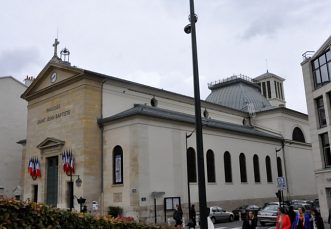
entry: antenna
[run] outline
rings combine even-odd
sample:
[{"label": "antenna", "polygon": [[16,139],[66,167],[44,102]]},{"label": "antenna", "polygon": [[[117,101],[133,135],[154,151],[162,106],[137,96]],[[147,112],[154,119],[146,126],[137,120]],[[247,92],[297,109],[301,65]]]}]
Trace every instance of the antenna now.
[{"label": "antenna", "polygon": [[265,60],[266,64],[266,69],[268,74],[268,59],[266,58]]}]

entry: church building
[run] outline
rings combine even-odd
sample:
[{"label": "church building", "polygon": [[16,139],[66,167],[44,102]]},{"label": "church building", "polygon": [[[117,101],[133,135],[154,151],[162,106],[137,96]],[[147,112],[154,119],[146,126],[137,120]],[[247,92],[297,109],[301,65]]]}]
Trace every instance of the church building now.
[{"label": "church building", "polygon": [[[25,149],[24,198],[46,203],[61,208],[79,208],[76,198],[84,197],[89,210],[105,214],[109,206],[120,206],[126,214],[146,222],[164,222],[171,216],[176,204],[180,202],[186,214],[188,202],[198,204],[198,194],[194,106],[194,98],[72,66],[69,62],[67,49],[61,51],[61,58],[57,56],[56,43],[53,57],[41,71],[22,96],[28,103],[27,132]],[[312,152],[307,115],[285,107],[285,94],[283,87],[284,79],[274,74],[267,72],[253,79],[239,74],[208,85],[212,93],[201,103],[203,118],[203,134],[206,181],[207,206],[217,205],[231,211],[240,205],[254,203],[260,205],[268,201],[276,200],[277,178],[282,176],[287,185],[283,186],[285,199],[316,199],[316,194],[312,158]],[[74,206],[71,206],[71,196],[75,197]],[[33,173],[34,169],[39,169],[39,173]]]}]

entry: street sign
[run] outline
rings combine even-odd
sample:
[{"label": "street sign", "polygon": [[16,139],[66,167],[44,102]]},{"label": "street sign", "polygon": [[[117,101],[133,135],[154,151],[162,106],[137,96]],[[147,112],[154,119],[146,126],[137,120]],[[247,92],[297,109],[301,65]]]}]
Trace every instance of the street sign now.
[{"label": "street sign", "polygon": [[277,177],[277,188],[280,190],[285,190],[286,188],[286,182],[284,177]]}]

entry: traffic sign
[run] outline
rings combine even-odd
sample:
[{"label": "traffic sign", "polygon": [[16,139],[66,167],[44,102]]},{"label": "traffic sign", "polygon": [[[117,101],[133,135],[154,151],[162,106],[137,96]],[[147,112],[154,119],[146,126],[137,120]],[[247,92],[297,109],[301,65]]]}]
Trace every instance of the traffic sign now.
[{"label": "traffic sign", "polygon": [[280,190],[285,190],[286,188],[286,182],[284,177],[277,177],[277,188]]}]

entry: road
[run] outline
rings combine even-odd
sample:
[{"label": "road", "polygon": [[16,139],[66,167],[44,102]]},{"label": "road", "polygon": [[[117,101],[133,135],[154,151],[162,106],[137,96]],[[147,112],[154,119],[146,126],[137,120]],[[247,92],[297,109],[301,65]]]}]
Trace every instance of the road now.
[{"label": "road", "polygon": [[[241,229],[242,227],[242,223],[244,222],[240,221],[233,221],[235,222],[218,223],[214,225],[215,228],[224,229],[231,229],[229,228],[236,229]],[[271,225],[262,226],[258,225],[257,229],[275,229],[275,225],[269,224]]]},{"label": "road", "polygon": [[[218,223],[214,225],[215,229],[241,229],[242,227],[242,221],[236,221],[232,222]],[[271,225],[262,226],[258,224],[258,225],[257,229],[275,229],[275,225],[269,224]],[[329,229],[330,227],[331,226],[327,223],[324,223],[324,225],[325,229]],[[198,227],[196,227],[196,229],[200,228]]]},{"label": "road", "polygon": [[[217,228],[220,229],[241,229],[242,227],[242,221],[234,221],[232,222],[226,222],[214,224],[215,229]],[[271,225],[262,226],[258,225],[257,229],[275,229],[275,225],[269,224]],[[198,225],[196,228],[197,229],[199,229]]]}]

